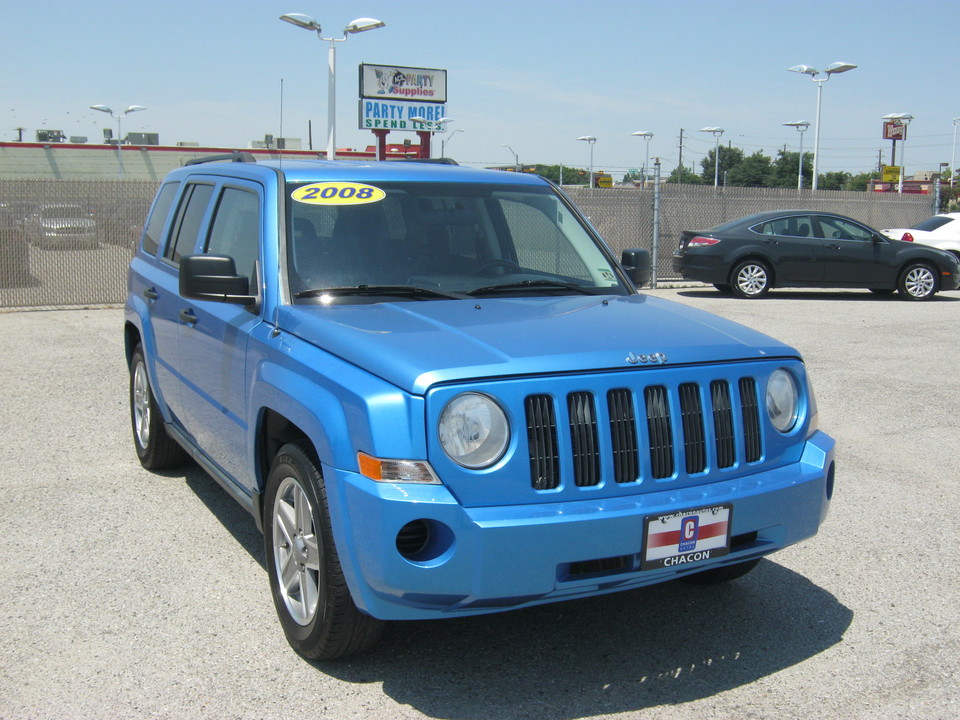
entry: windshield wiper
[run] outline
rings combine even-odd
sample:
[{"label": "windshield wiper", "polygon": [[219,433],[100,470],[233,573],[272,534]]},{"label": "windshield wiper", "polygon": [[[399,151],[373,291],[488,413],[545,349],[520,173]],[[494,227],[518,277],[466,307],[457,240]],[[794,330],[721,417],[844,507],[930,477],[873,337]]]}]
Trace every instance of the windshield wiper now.
[{"label": "windshield wiper", "polygon": [[509,292],[520,290],[553,291],[574,291],[580,294],[594,295],[596,288],[583,286],[573,283],[568,283],[560,281],[544,280],[525,280],[520,282],[491,285],[472,290],[468,294],[472,296],[477,296],[490,293]]},{"label": "windshield wiper", "polygon": [[465,299],[467,295],[414,286],[400,285],[360,285],[354,286],[311,289],[297,293],[293,296],[298,299],[323,296],[325,295],[337,297],[356,296],[377,296],[377,295],[418,299]]}]

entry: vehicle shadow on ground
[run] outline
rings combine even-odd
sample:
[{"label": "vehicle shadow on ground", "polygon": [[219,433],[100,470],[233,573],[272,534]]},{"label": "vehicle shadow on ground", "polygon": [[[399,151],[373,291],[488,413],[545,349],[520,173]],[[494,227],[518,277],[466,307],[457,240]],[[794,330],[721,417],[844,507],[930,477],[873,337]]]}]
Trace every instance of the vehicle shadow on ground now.
[{"label": "vehicle shadow on ground", "polygon": [[[253,516],[237,502],[208,474],[197,465],[192,462],[171,475],[183,477],[184,481],[224,527],[260,566],[266,574],[266,567],[262,534],[258,530]],[[265,573],[264,582],[268,581]]]},{"label": "vehicle shadow on ground", "polygon": [[[747,684],[807,660],[840,642],[852,621],[854,613],[825,590],[773,560],[766,559],[746,577],[718,586],[696,586],[678,582],[604,596],[482,616],[444,620],[388,623],[380,644],[360,657],[333,662],[311,662],[318,671],[344,682],[382,685],[384,694],[433,718],[484,720],[491,718],[535,718],[539,720],[564,720],[690,702]],[[251,516],[199,467],[190,464],[170,476],[180,476],[238,543],[265,569],[262,537]]]},{"label": "vehicle shadow on ground", "polygon": [[[713,289],[704,288],[678,291],[678,295],[691,298],[706,298],[716,300],[727,300],[739,302],[758,302],[781,299],[862,302],[878,303],[887,302],[910,302],[905,300],[896,292],[888,294],[879,294],[868,291],[821,291],[787,290],[778,289],[772,290],[766,295],[760,298],[744,299],[728,293],[722,293]],[[960,302],[960,295],[939,293],[929,300],[921,302]]]},{"label": "vehicle shadow on ground", "polygon": [[442,621],[388,624],[382,643],[369,653],[345,663],[314,663],[326,674],[347,682],[381,684],[386,695],[431,717],[482,720],[498,717],[560,720],[631,711],[698,700],[752,682],[809,659],[840,642],[854,615],[828,592],[773,561],[765,560],[748,576],[725,585],[702,587],[678,582],[591,599],[566,602],[500,614]]}]

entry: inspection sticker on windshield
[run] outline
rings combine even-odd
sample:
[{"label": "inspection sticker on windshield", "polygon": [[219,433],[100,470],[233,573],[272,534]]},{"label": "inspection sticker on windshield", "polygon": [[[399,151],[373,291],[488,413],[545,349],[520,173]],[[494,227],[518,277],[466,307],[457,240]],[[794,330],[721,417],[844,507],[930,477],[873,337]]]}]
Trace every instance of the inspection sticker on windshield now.
[{"label": "inspection sticker on windshield", "polygon": [[298,202],[317,205],[351,205],[371,203],[383,200],[386,195],[384,191],[376,187],[359,183],[338,181],[340,182],[319,182],[303,186],[293,191],[291,195],[292,199]]},{"label": "inspection sticker on windshield", "polygon": [[732,522],[732,504],[727,503],[653,516],[645,517],[643,552],[640,570],[646,570],[681,566],[723,556],[729,553],[730,543],[730,529]]}]

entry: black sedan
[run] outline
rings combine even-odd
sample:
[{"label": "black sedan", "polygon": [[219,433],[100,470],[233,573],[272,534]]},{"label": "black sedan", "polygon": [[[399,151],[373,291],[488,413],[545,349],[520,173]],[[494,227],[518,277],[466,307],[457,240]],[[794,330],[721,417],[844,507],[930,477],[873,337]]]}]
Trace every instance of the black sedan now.
[{"label": "black sedan", "polygon": [[722,292],[730,292],[742,298],[760,298],[774,287],[866,288],[883,294],[898,290],[905,299],[927,300],[940,290],[954,290],[960,286],[960,262],[953,255],[930,247],[888,238],[871,228],[848,217],[819,211],[788,210],[759,213],[728,222],[705,231],[684,231],[678,248],[673,257],[673,269],[687,279],[710,283]]}]

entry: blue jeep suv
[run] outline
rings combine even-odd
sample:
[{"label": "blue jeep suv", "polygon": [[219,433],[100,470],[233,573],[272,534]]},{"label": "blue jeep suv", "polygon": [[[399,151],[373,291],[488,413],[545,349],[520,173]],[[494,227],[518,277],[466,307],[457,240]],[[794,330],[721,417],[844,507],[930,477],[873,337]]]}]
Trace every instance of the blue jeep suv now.
[{"label": "blue jeep suv", "polygon": [[799,352],[746,327],[636,291],[650,268],[645,250],[625,250],[619,263],[574,205],[557,187],[540,177],[428,163],[258,162],[238,153],[172,170],[159,189],[130,269],[125,328],[134,445],[143,467],[160,470],[193,458],[251,513],[263,532],[270,587],[287,640],[304,657],[329,659],[357,653],[377,642],[384,621],[459,617],[629,589],[685,577],[702,583],[733,579],[753,568],[763,556],[815,534],[826,515],[834,486],[834,441],[818,429],[816,405]]}]

